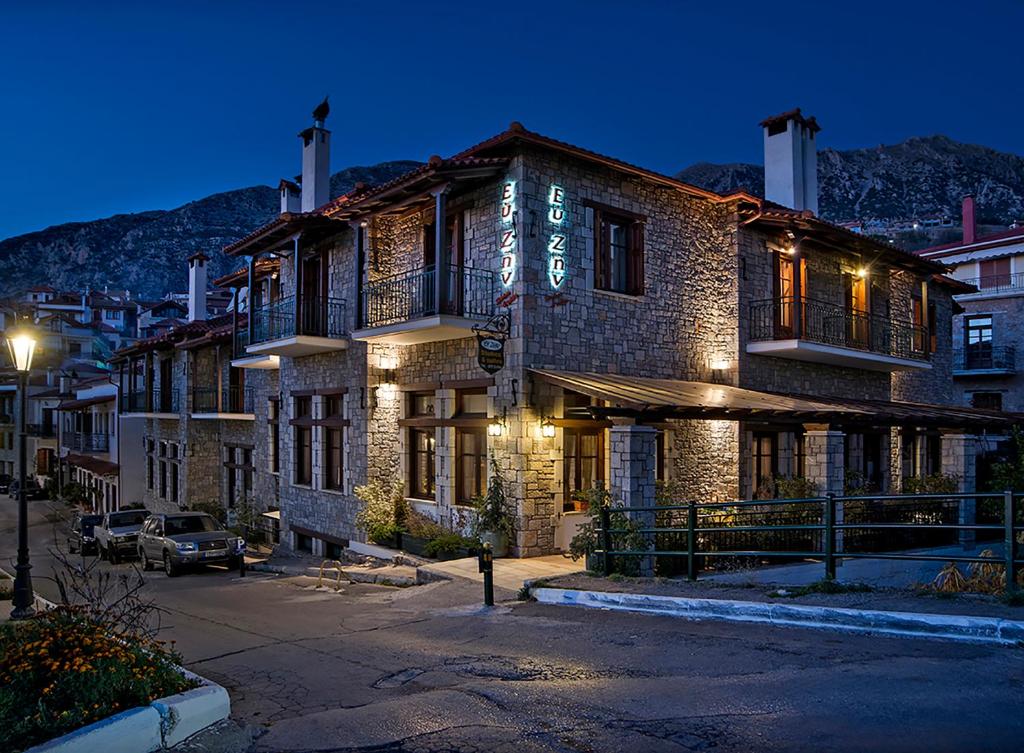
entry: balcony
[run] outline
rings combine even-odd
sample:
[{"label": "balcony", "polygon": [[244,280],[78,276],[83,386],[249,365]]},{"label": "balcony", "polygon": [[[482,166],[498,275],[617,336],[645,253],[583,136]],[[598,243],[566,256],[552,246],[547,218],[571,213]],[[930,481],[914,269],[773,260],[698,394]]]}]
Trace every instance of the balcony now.
[{"label": "balcony", "polygon": [[346,349],[348,345],[345,317],[345,302],[341,299],[317,297],[301,298],[297,317],[295,296],[288,296],[271,302],[253,310],[253,340],[245,346],[247,356],[277,356],[298,357]]},{"label": "balcony", "polygon": [[985,343],[954,351],[953,377],[1013,376],[1016,372],[1015,363],[1015,346],[995,346]]},{"label": "balcony", "polygon": [[110,435],[102,433],[83,432],[71,431],[65,433],[62,442],[63,447],[75,452],[94,453],[107,453],[110,449]]},{"label": "balcony", "polygon": [[27,436],[44,439],[56,438],[56,427],[51,424],[30,423],[26,425],[26,432]]},{"label": "balcony", "polygon": [[365,285],[363,293],[362,328],[352,334],[355,340],[405,345],[470,337],[474,326],[495,314],[498,284],[495,272],[467,267],[450,266],[445,281],[446,295],[438,306],[436,286],[436,271],[434,267],[427,267],[373,281]]},{"label": "balcony", "polygon": [[153,392],[151,405],[147,400],[147,390],[139,390],[123,391],[120,396],[120,408],[122,416],[128,417],[137,416],[165,418],[178,418],[180,409],[178,390],[173,388],[165,389],[155,388]]},{"label": "balcony", "polygon": [[236,368],[275,369],[280,367],[280,356],[263,353],[259,354],[249,354],[247,350],[250,338],[247,326],[243,326],[235,335],[233,345],[231,365]]},{"label": "balcony", "polygon": [[746,346],[747,353],[886,372],[931,368],[929,361],[929,336],[926,328],[894,320],[888,317],[849,310],[842,306],[807,298],[799,299],[788,297],[753,302],[750,312],[750,341]]},{"label": "balcony", "polygon": [[1000,296],[1010,294],[1021,294],[1024,290],[1024,273],[1006,273],[965,279],[961,281],[967,284],[972,285],[978,288],[978,292],[955,296],[958,299],[973,297],[979,298]]},{"label": "balcony", "polygon": [[251,420],[255,419],[253,404],[254,400],[253,389],[249,387],[232,386],[227,388],[205,387],[195,388],[192,393],[192,405],[191,416],[195,419],[232,419]]}]

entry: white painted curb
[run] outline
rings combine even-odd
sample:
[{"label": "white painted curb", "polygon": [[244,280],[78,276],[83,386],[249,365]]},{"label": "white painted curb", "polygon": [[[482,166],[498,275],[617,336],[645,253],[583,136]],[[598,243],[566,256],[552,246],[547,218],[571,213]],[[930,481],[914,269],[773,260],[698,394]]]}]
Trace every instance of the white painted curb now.
[{"label": "white painted curb", "polygon": [[766,624],[907,637],[920,637],[988,644],[1013,645],[1024,643],[1024,622],[997,618],[887,611],[741,601],[548,588],[533,588],[530,594],[540,603],[674,616],[692,620],[714,620]]},{"label": "white painted curb", "polygon": [[25,753],[151,753],[176,745],[209,726],[230,716],[230,700],[224,688],[186,670],[182,670],[185,675],[202,683],[200,687],[178,694],[155,700],[149,705],[125,711],[26,750]]}]

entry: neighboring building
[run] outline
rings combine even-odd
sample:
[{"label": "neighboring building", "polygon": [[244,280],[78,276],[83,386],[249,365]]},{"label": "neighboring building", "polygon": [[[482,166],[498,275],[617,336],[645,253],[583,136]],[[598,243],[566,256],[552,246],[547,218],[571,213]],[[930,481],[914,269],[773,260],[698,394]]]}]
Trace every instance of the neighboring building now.
[{"label": "neighboring building", "polygon": [[954,361],[953,372],[957,403],[993,410],[1024,413],[1024,376],[1019,372],[1018,349],[1024,338],[1024,228],[1016,228],[983,237],[976,236],[974,197],[966,197],[963,202],[963,241],[919,250],[920,257],[952,266],[952,276],[965,285],[955,299],[959,309],[953,320]]},{"label": "neighboring building", "polygon": [[191,320],[138,342],[116,354],[113,361],[121,388],[121,422],[140,437],[133,457],[144,478],[141,498],[148,509],[170,511],[198,504],[219,504],[228,510],[261,512],[277,508],[277,474],[267,461],[270,437],[277,429],[268,422],[277,409],[277,371],[249,372],[233,367],[235,320],[245,321],[245,315],[235,311],[206,320],[202,296],[206,288],[206,257],[199,253],[189,259],[191,296],[186,306]]},{"label": "neighboring building", "polygon": [[[796,111],[764,121],[768,201],[742,193],[722,196],[513,125],[508,130],[448,159],[437,157],[403,177],[328,201],[330,135],[320,108],[303,133],[302,185],[281,181],[281,216],[225,250],[250,262],[243,292],[250,315],[232,319],[239,348],[230,366],[276,385],[262,391],[278,451],[254,455],[254,467],[279,469],[282,531],[287,545],[320,554],[358,537],[356,485],[401,479],[415,507],[455,529],[470,519],[469,501],[485,489],[494,459],[518,508],[518,555],[539,555],[564,549],[583,518],[577,499],[583,490],[603,482],[619,501],[653,505],[656,480],[671,481],[682,499],[727,500],[769,493],[778,477],[806,477],[824,492],[841,492],[850,473],[880,490],[899,491],[904,477],[942,471],[959,476],[963,489],[972,489],[977,433],[1007,426],[1000,414],[953,408],[953,296],[966,288],[942,276],[946,267],[816,219],[816,122]],[[476,328],[503,333],[503,366],[492,375],[481,368]],[[203,381],[221,388],[231,370],[222,365]],[[205,444],[185,461],[209,463]]]}]

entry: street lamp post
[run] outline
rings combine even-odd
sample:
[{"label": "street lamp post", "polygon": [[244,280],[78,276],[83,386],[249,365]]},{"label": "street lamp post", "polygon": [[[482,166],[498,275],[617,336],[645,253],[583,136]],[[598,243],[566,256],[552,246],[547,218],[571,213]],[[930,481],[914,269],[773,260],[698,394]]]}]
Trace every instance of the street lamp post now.
[{"label": "street lamp post", "polygon": [[26,420],[29,374],[36,345],[35,333],[29,326],[22,324],[11,328],[5,334],[12,362],[18,374],[18,465],[18,545],[11,620],[30,618],[34,613],[34,596],[30,573],[31,565],[29,560],[26,487],[27,477],[27,443]]}]

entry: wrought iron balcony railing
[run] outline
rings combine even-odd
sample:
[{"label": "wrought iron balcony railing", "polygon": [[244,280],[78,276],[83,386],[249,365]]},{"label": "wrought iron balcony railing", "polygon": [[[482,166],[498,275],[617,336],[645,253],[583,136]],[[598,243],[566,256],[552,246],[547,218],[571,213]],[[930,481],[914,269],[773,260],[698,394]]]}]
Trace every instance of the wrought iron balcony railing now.
[{"label": "wrought iron balcony railing", "polygon": [[1015,373],[1015,346],[995,346],[988,344],[979,344],[954,351],[953,369],[958,372],[985,371],[996,371],[1004,373]]},{"label": "wrought iron balcony railing", "polygon": [[263,305],[253,310],[253,338],[245,345],[253,345],[264,342],[303,335],[336,339],[340,339],[346,336],[345,303],[343,299],[316,297],[301,298],[299,312],[296,318],[295,296],[287,296]]},{"label": "wrought iron balcony railing", "polygon": [[497,290],[497,276],[495,272],[462,266],[450,266],[447,271],[447,294],[439,309],[436,297],[436,267],[430,266],[376,280],[367,284],[364,289],[363,299],[362,326],[367,328],[390,325],[427,316],[442,314],[472,318],[486,318],[495,314]]},{"label": "wrought iron balcony railing", "polygon": [[173,388],[162,389],[154,388],[152,398],[152,406],[148,403],[146,390],[136,390],[121,392],[121,413],[178,413],[180,408],[177,389]]},{"label": "wrought iron balcony railing", "polygon": [[214,387],[199,387],[194,389],[192,393],[192,413],[216,413],[249,414],[253,412],[253,388],[232,386],[221,389]]},{"label": "wrought iron balcony railing", "polygon": [[235,333],[233,345],[233,358],[243,358],[248,355],[246,349],[250,342],[249,334],[247,326],[243,326]]},{"label": "wrought iron balcony railing", "polygon": [[990,275],[961,280],[978,288],[980,293],[998,293],[1024,289],[1024,273],[1006,273],[1002,274]]},{"label": "wrought iron balcony railing", "polygon": [[56,427],[51,424],[30,423],[26,425],[26,432],[28,436],[39,438],[54,438],[56,435]]},{"label": "wrought iron balcony railing", "polygon": [[885,316],[847,309],[842,306],[807,298],[782,297],[753,302],[750,313],[750,341],[756,342],[797,339],[833,346],[862,350],[892,357],[927,361],[930,356],[930,340],[927,328],[895,320]]},{"label": "wrought iron balcony railing", "polygon": [[104,433],[82,432],[71,431],[64,434],[62,441],[63,446],[73,451],[81,452],[98,453],[109,452],[110,446],[110,435]]}]

